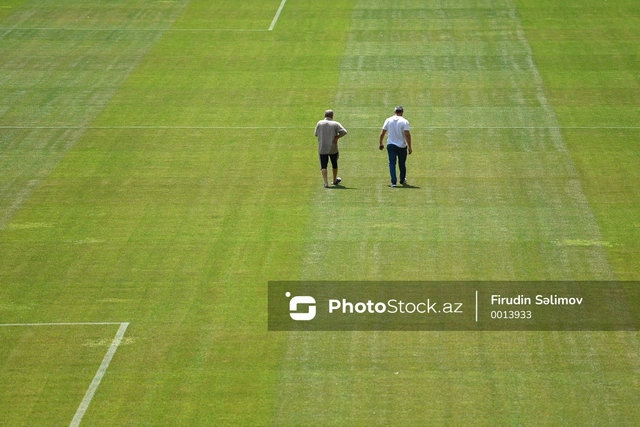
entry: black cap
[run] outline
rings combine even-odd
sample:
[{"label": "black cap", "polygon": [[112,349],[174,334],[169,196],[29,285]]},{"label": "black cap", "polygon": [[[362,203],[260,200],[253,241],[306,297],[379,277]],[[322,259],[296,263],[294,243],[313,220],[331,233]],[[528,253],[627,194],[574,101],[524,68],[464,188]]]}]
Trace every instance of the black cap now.
[{"label": "black cap", "polygon": [[397,107],[396,105],[394,112],[399,113],[397,112],[403,113],[404,110],[402,105],[398,105]]}]

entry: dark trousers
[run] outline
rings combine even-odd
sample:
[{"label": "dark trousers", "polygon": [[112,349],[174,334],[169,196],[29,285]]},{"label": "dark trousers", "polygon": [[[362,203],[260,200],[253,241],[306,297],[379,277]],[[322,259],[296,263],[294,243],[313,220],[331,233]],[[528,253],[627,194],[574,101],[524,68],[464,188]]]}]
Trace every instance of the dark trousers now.
[{"label": "dark trousers", "polygon": [[397,162],[400,172],[400,182],[403,182],[406,178],[406,161],[408,153],[408,147],[401,148],[393,144],[387,144],[387,148],[389,160],[389,167],[391,179],[391,184],[397,184],[396,164]]}]

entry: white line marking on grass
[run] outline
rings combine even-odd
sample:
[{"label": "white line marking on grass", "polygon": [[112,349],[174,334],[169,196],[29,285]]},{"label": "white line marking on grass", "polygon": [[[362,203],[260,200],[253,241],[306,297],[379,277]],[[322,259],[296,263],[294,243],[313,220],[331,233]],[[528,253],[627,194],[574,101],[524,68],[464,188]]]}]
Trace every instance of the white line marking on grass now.
[{"label": "white line marking on grass", "polygon": [[78,323],[18,323],[4,324],[0,324],[0,327],[7,327],[28,326],[81,326],[86,325],[90,326],[99,325],[122,325],[122,322],[80,322]]},{"label": "white line marking on grass", "polygon": [[75,427],[79,426],[81,421],[93,398],[93,397],[105,374],[115,353],[123,338],[129,323],[127,322],[121,324],[98,370],[72,420],[69,427]]},{"label": "white line marking on grass", "polygon": [[280,5],[274,17],[268,30],[268,31],[272,31],[274,28],[283,9],[285,5],[286,1],[287,0],[282,0]]},{"label": "white line marking on grass", "polygon": [[120,326],[92,381],[71,422],[70,427],[78,427],[92,400],[95,393],[103,378],[118,347],[121,343],[129,323],[127,322],[60,322],[58,323],[14,323],[0,324],[0,327],[20,327],[65,326],[85,326],[108,325],[120,325]]},{"label": "white line marking on grass", "polygon": [[[59,130],[70,129],[103,130],[115,129],[139,129],[143,130],[148,129],[152,130],[157,129],[201,129],[205,130],[209,129],[230,130],[252,130],[271,129],[276,130],[299,129],[313,129],[313,126],[0,126],[0,130],[5,129],[9,130],[14,129],[61,129]],[[436,130],[440,129],[447,130],[474,129],[542,129],[591,130],[639,130],[640,126],[411,126],[415,129],[432,129]],[[349,126],[353,129],[380,129],[380,126]]]},{"label": "white line marking on grass", "polygon": [[186,29],[168,29],[167,32],[266,32],[271,30],[259,29],[249,29],[219,28],[215,28],[209,29],[205,28],[197,29],[190,29],[184,28]]},{"label": "white line marking on grass", "polygon": [[185,129],[241,129],[253,129],[257,130],[266,129],[273,129],[277,130],[284,129],[313,129],[313,126],[293,126],[289,127],[285,126],[0,126],[0,129],[77,129],[98,130],[121,129]]},{"label": "white line marking on grass", "polygon": [[222,28],[184,28],[156,29],[150,28],[146,29],[142,28],[76,28],[51,27],[25,27],[21,28],[0,28],[0,31],[75,31],[98,32],[102,31],[107,32],[112,32],[116,31],[121,32],[266,32],[271,30],[261,29],[244,29]]}]

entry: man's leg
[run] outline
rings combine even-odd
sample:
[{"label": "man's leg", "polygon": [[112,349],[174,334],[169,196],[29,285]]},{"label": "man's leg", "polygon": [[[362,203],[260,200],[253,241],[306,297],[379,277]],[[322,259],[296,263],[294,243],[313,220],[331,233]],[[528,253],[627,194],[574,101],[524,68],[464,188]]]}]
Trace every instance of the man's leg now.
[{"label": "man's leg", "polygon": [[327,169],[329,157],[328,155],[324,155],[320,154],[319,157],[320,159],[321,171],[324,183],[324,187],[328,187],[329,186],[328,181],[328,173]]},{"label": "man's leg", "polygon": [[408,154],[408,148],[404,147],[406,148],[398,148],[397,150],[398,160],[398,164],[400,172],[400,183],[404,185],[406,178],[406,162]]},{"label": "man's leg", "polygon": [[338,163],[339,153],[334,154],[329,156],[332,166],[333,178],[332,183],[333,185],[337,185],[341,180],[338,176]]},{"label": "man's leg", "polygon": [[398,147],[392,144],[387,144],[387,148],[389,161],[389,168],[391,180],[391,185],[396,185],[397,181],[396,170],[396,164],[397,152],[396,150]]}]

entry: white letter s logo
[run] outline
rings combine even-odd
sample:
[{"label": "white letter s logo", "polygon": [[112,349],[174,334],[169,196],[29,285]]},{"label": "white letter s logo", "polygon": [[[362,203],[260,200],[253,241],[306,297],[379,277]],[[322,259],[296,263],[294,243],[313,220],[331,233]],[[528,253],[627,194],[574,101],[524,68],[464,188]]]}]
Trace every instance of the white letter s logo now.
[{"label": "white letter s logo", "polygon": [[[290,308],[290,316],[293,320],[300,321],[307,321],[311,320],[315,317],[316,313],[316,301],[313,297],[309,296],[296,296],[291,299],[289,304]],[[297,310],[298,305],[309,305],[308,312],[304,313],[298,313]],[[291,295],[287,291],[287,296]]]}]

